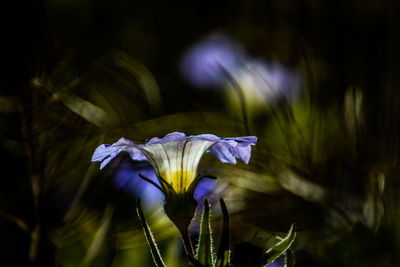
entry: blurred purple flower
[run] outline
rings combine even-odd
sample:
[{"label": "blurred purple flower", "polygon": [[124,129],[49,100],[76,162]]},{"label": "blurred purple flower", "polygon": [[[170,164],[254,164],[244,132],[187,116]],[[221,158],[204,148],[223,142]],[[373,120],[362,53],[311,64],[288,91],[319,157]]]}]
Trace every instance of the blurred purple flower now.
[{"label": "blurred purple flower", "polygon": [[245,58],[245,53],[241,46],[222,34],[214,34],[209,37],[189,50],[183,55],[181,63],[181,72],[184,77],[195,86],[200,87],[212,87],[220,85],[226,80],[225,72],[233,72],[241,65]]},{"label": "blurred purple flower", "polygon": [[209,152],[213,153],[221,162],[226,163],[236,164],[236,157],[248,164],[251,153],[251,146],[256,144],[257,138],[253,136],[229,138],[222,138],[209,134],[205,134],[194,136],[187,136],[183,133],[177,132],[173,132],[162,138],[155,137],[149,140],[144,145],[138,145],[125,138],[122,138],[112,145],[100,145],[93,154],[92,161],[101,161],[101,169],[106,165],[118,154],[123,151],[128,152],[130,156],[133,160],[148,160],[156,172],[159,184],[149,181],[163,192],[167,197],[171,194],[183,194],[186,192],[194,192],[195,187],[202,177],[197,176],[197,167],[204,153]]},{"label": "blurred purple flower", "polygon": [[154,204],[161,203],[163,196],[161,192],[147,182],[143,180],[139,177],[139,173],[146,177],[150,179],[155,183],[158,183],[157,177],[153,167],[146,161],[138,161],[130,162],[124,158],[119,164],[114,176],[113,182],[114,186],[123,192],[137,196],[144,200],[144,203],[150,204]]},{"label": "blurred purple flower", "polygon": [[201,180],[196,187],[194,194],[194,196],[196,200],[200,205],[201,207],[205,197],[207,197],[210,203],[213,203],[220,200],[221,195],[216,192],[214,192],[214,190],[218,185],[218,180],[214,179],[207,178],[205,175],[204,179]]},{"label": "blurred purple flower", "polygon": [[267,267],[282,267],[282,265],[274,261],[275,262],[273,262],[266,266]]},{"label": "blurred purple flower", "polygon": [[182,58],[181,65],[181,72],[184,78],[197,87],[203,87],[232,86],[241,91],[244,97],[253,102],[265,100],[269,103],[278,99],[292,100],[298,94],[301,82],[301,78],[298,72],[284,67],[278,63],[267,63],[260,60],[254,60],[247,56],[245,51],[241,46],[222,34],[214,34],[187,51]]},{"label": "blurred purple flower", "polygon": [[249,100],[254,101],[259,101],[260,97],[265,99],[268,102],[281,98],[289,100],[293,99],[298,93],[300,89],[301,81],[300,75],[295,71],[284,67],[278,63],[268,64],[259,60],[249,60],[239,69],[234,73],[232,75]]}]

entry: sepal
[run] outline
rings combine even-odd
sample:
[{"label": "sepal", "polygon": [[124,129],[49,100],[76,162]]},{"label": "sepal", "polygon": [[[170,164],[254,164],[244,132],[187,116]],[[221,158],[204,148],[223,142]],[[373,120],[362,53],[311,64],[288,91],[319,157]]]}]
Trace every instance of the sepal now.
[{"label": "sepal", "polygon": [[147,223],[142,210],[141,207],[140,199],[138,199],[137,204],[137,212],[141,222],[148,244],[149,245],[152,256],[154,262],[157,267],[166,267],[166,266],[161,256],[161,254],[158,248],[151,231],[149,226]]},{"label": "sepal", "polygon": [[199,240],[196,252],[196,259],[204,266],[214,266],[214,254],[212,235],[210,224],[210,205],[207,199],[204,199],[204,203],[200,226],[200,231]]}]

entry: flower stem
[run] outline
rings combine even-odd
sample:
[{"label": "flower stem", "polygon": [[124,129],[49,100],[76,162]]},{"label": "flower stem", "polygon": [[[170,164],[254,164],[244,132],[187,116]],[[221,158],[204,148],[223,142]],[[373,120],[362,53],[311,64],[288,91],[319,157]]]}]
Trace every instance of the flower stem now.
[{"label": "flower stem", "polygon": [[191,242],[189,233],[188,228],[189,227],[185,227],[185,228],[179,230],[181,234],[182,240],[183,238],[183,243],[187,254],[189,257],[193,257],[194,256],[193,249]]}]

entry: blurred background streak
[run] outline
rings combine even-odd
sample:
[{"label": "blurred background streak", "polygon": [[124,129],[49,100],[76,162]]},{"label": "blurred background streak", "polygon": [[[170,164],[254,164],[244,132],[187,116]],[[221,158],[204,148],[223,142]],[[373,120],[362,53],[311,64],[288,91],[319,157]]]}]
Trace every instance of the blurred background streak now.
[{"label": "blurred background streak", "polygon": [[[292,251],[296,258],[296,266],[400,266],[400,121],[399,58],[400,36],[398,4],[390,1],[313,1],[188,1],[175,6],[166,1],[34,0],[23,2],[7,0],[0,3],[1,54],[0,67],[0,151],[1,162],[0,189],[0,266],[152,266],[151,256],[135,211],[137,197],[143,198],[144,210],[168,266],[188,266],[176,229],[161,211],[162,196],[150,185],[137,178],[138,167],[152,179],[152,170],[121,155],[100,173],[98,164],[89,162],[98,144],[115,142],[121,135],[140,143],[150,137],[180,131],[190,134],[212,133],[222,137],[256,135],[258,139],[249,164],[223,165],[210,155],[204,156],[199,172],[220,178],[203,182],[196,193],[198,200],[206,196],[214,203],[224,196],[232,218],[232,244],[234,260],[239,267],[242,259],[237,251],[265,250],[288,230],[292,222],[297,224],[298,234]],[[221,227],[219,207],[212,210],[216,235]],[[189,54],[198,50],[207,54],[187,60]],[[199,220],[196,216],[192,229],[195,239]],[[273,266],[284,266],[282,259]]]}]

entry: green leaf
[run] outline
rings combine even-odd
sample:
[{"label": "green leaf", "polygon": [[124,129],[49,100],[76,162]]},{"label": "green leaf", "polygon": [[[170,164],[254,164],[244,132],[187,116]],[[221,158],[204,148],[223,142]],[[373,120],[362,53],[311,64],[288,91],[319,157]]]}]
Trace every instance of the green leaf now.
[{"label": "green leaf", "polygon": [[262,262],[263,266],[265,266],[271,263],[288,250],[294,241],[294,240],[296,236],[295,226],[293,223],[287,235],[281,240],[271,248],[267,250],[268,251],[264,254]]},{"label": "green leaf", "polygon": [[142,210],[141,207],[140,199],[138,199],[137,204],[137,212],[141,222],[146,237],[153,259],[154,262],[157,267],[164,267],[166,266],[163,260],[159,251],[156,243],[152,234],[149,226],[146,221]]},{"label": "green leaf", "polygon": [[229,266],[230,264],[230,221],[229,214],[227,208],[223,199],[220,199],[221,211],[222,209],[223,217],[223,226],[222,233],[218,250],[217,255],[217,261],[215,266],[218,267],[222,267]]},{"label": "green leaf", "polygon": [[69,86],[75,86],[81,80],[77,79],[71,82],[62,92],[58,93],[53,93],[53,98],[57,100],[60,99],[63,104],[70,110],[86,120],[94,124],[99,127],[103,127],[107,119],[107,113],[101,108],[88,101],[73,93],[67,90]]},{"label": "green leaf", "polygon": [[210,224],[210,205],[207,199],[204,199],[203,211],[201,220],[200,229],[199,243],[198,244],[196,253],[196,257],[199,262],[205,266],[213,266],[213,258],[214,252],[212,244],[212,236]]}]

